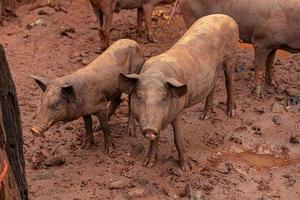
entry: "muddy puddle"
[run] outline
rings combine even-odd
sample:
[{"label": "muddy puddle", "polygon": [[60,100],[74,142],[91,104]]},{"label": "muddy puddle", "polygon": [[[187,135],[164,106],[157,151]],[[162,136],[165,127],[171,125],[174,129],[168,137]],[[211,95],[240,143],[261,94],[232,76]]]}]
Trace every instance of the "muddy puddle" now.
[{"label": "muddy puddle", "polygon": [[218,164],[224,160],[230,160],[236,162],[242,162],[254,167],[259,170],[284,167],[296,164],[300,162],[300,157],[295,158],[291,158],[289,155],[289,151],[286,149],[282,151],[276,151],[265,145],[258,145],[255,149],[251,150],[245,150],[237,152],[227,152],[219,153],[218,160],[220,162],[215,162],[214,165]]},{"label": "muddy puddle", "polygon": [[300,158],[296,159],[292,159],[288,156],[282,157],[277,157],[276,155],[268,154],[259,154],[249,151],[238,153],[224,154],[224,158],[226,158],[232,160],[246,163],[258,169],[266,169],[282,167],[292,165],[298,163],[300,160]]}]

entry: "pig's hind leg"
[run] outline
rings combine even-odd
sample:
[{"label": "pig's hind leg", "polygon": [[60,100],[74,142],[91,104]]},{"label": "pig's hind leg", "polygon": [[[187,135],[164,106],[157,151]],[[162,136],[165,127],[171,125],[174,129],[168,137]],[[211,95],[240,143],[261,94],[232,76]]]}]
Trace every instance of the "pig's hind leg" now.
[{"label": "pig's hind leg", "polygon": [[235,115],[235,109],[236,107],[233,89],[234,88],[233,83],[234,64],[235,63],[233,58],[229,58],[228,60],[224,62],[224,70],[225,80],[227,95],[227,115],[230,117],[234,117]]},{"label": "pig's hind leg", "polygon": [[111,132],[108,121],[107,110],[106,105],[105,108],[102,110],[96,113],[95,114],[95,115],[98,119],[100,123],[101,128],[104,134],[104,139],[105,149],[106,153],[112,153],[114,149],[114,147],[112,139]]},{"label": "pig's hind leg", "polygon": [[211,117],[209,116],[212,115],[213,111],[213,97],[215,93],[215,86],[213,86],[213,88],[207,97],[206,100],[203,112],[200,118],[202,120],[207,120]]},{"label": "pig's hind leg", "polygon": [[139,38],[142,34],[143,28],[142,24],[143,24],[144,13],[142,8],[137,8],[137,27],[136,32],[138,37],[139,35]]},{"label": "pig's hind leg", "polygon": [[274,73],[273,62],[275,57],[276,51],[277,50],[272,50],[269,54],[267,59],[266,70],[266,75],[265,80],[266,78],[266,83],[270,86],[276,85],[275,84],[275,83],[273,79],[274,77]]},{"label": "pig's hind leg", "polygon": [[86,134],[85,143],[85,147],[89,147],[93,145],[95,143],[94,140],[93,132],[92,127],[92,119],[91,115],[87,115],[83,116],[85,126]]},{"label": "pig's hind leg", "polygon": [[99,31],[98,29],[99,36],[101,41],[105,42],[105,38],[104,34],[102,30],[103,22],[103,14],[100,10],[94,9],[95,14],[97,18],[99,25]]},{"label": "pig's hind leg", "polygon": [[112,115],[113,115],[120,104],[122,100],[121,99],[121,95],[118,95],[117,97],[112,100],[111,101],[108,109],[108,113],[107,116],[108,114],[108,118],[109,120]]}]

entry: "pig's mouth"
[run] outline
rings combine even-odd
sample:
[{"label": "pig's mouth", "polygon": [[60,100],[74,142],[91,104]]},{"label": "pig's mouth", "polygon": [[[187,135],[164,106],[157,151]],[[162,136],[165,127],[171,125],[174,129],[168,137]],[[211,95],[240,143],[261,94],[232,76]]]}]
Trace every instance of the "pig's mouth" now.
[{"label": "pig's mouth", "polygon": [[147,129],[142,132],[145,138],[149,139],[150,140],[154,140],[158,137],[158,133],[155,131],[151,129]]}]

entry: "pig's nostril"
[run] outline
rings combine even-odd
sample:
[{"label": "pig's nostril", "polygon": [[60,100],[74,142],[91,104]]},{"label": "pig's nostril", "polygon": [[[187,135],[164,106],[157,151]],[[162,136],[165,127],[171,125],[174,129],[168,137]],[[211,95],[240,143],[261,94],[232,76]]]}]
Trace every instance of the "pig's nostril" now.
[{"label": "pig's nostril", "polygon": [[144,137],[145,137],[150,140],[155,140],[156,139],[158,134],[156,133],[157,132],[150,129],[147,129],[143,131],[143,133]]}]

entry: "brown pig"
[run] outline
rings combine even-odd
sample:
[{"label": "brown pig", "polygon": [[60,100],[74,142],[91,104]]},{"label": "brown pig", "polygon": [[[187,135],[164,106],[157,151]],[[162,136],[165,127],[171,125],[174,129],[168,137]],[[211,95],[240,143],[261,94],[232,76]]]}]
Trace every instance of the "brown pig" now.
[{"label": "brown pig", "polygon": [[181,167],[184,170],[189,169],[183,145],[183,134],[181,114],[184,109],[192,106],[206,99],[203,118],[211,111],[215,84],[220,71],[224,68],[226,81],[227,95],[228,116],[233,116],[235,111],[235,104],[233,94],[232,81],[233,69],[232,64],[236,45],[239,39],[237,25],[233,19],[225,15],[211,15],[200,19],[192,25],[178,42],[166,52],[151,58],[145,62],[140,74],[120,74],[120,90],[131,94],[131,109],[134,116],[140,124],[143,135],[150,140],[149,152],[144,165],[150,167],[154,165],[157,158],[158,144],[159,136],[161,130],[171,123],[174,131],[174,138]]},{"label": "brown pig", "polygon": [[265,78],[267,85],[273,85],[274,83],[273,77],[274,73],[273,66],[274,57],[277,49],[281,49],[296,53],[300,52],[300,0],[224,0],[220,1],[212,0],[179,0],[179,2],[184,20],[188,28],[199,18],[211,14],[220,13],[228,15],[235,19],[238,25],[239,25],[240,37],[244,42],[253,44],[255,52],[255,67],[256,71],[255,80],[255,94],[263,98],[263,91],[262,86]]},{"label": "brown pig", "polygon": [[[70,122],[83,116],[86,132],[86,144],[90,145],[94,143],[92,128],[92,120],[91,115],[96,116],[100,122],[101,127],[104,133],[105,148],[108,153],[113,152],[113,145],[108,121],[109,117],[113,114],[120,103],[121,92],[118,88],[118,81],[120,72],[131,73],[139,73],[144,62],[144,56],[140,47],[134,40],[123,39],[116,42],[96,59],[86,67],[78,70],[71,74],[52,80],[36,76],[32,76],[43,91],[40,108],[31,130],[33,134],[40,136],[54,124],[60,121]],[[111,106],[106,108],[109,101]]]},{"label": "brown pig", "polygon": [[176,1],[174,0],[89,0],[91,4],[98,19],[100,25],[99,34],[101,40],[104,41],[106,49],[111,43],[111,39],[110,32],[112,21],[114,11],[118,11],[122,9],[132,9],[137,8],[137,33],[139,36],[142,32],[142,24],[144,16],[145,18],[145,22],[148,33],[148,37],[150,41],[154,41],[152,27],[152,13],[155,7],[160,4],[170,4]]}]

